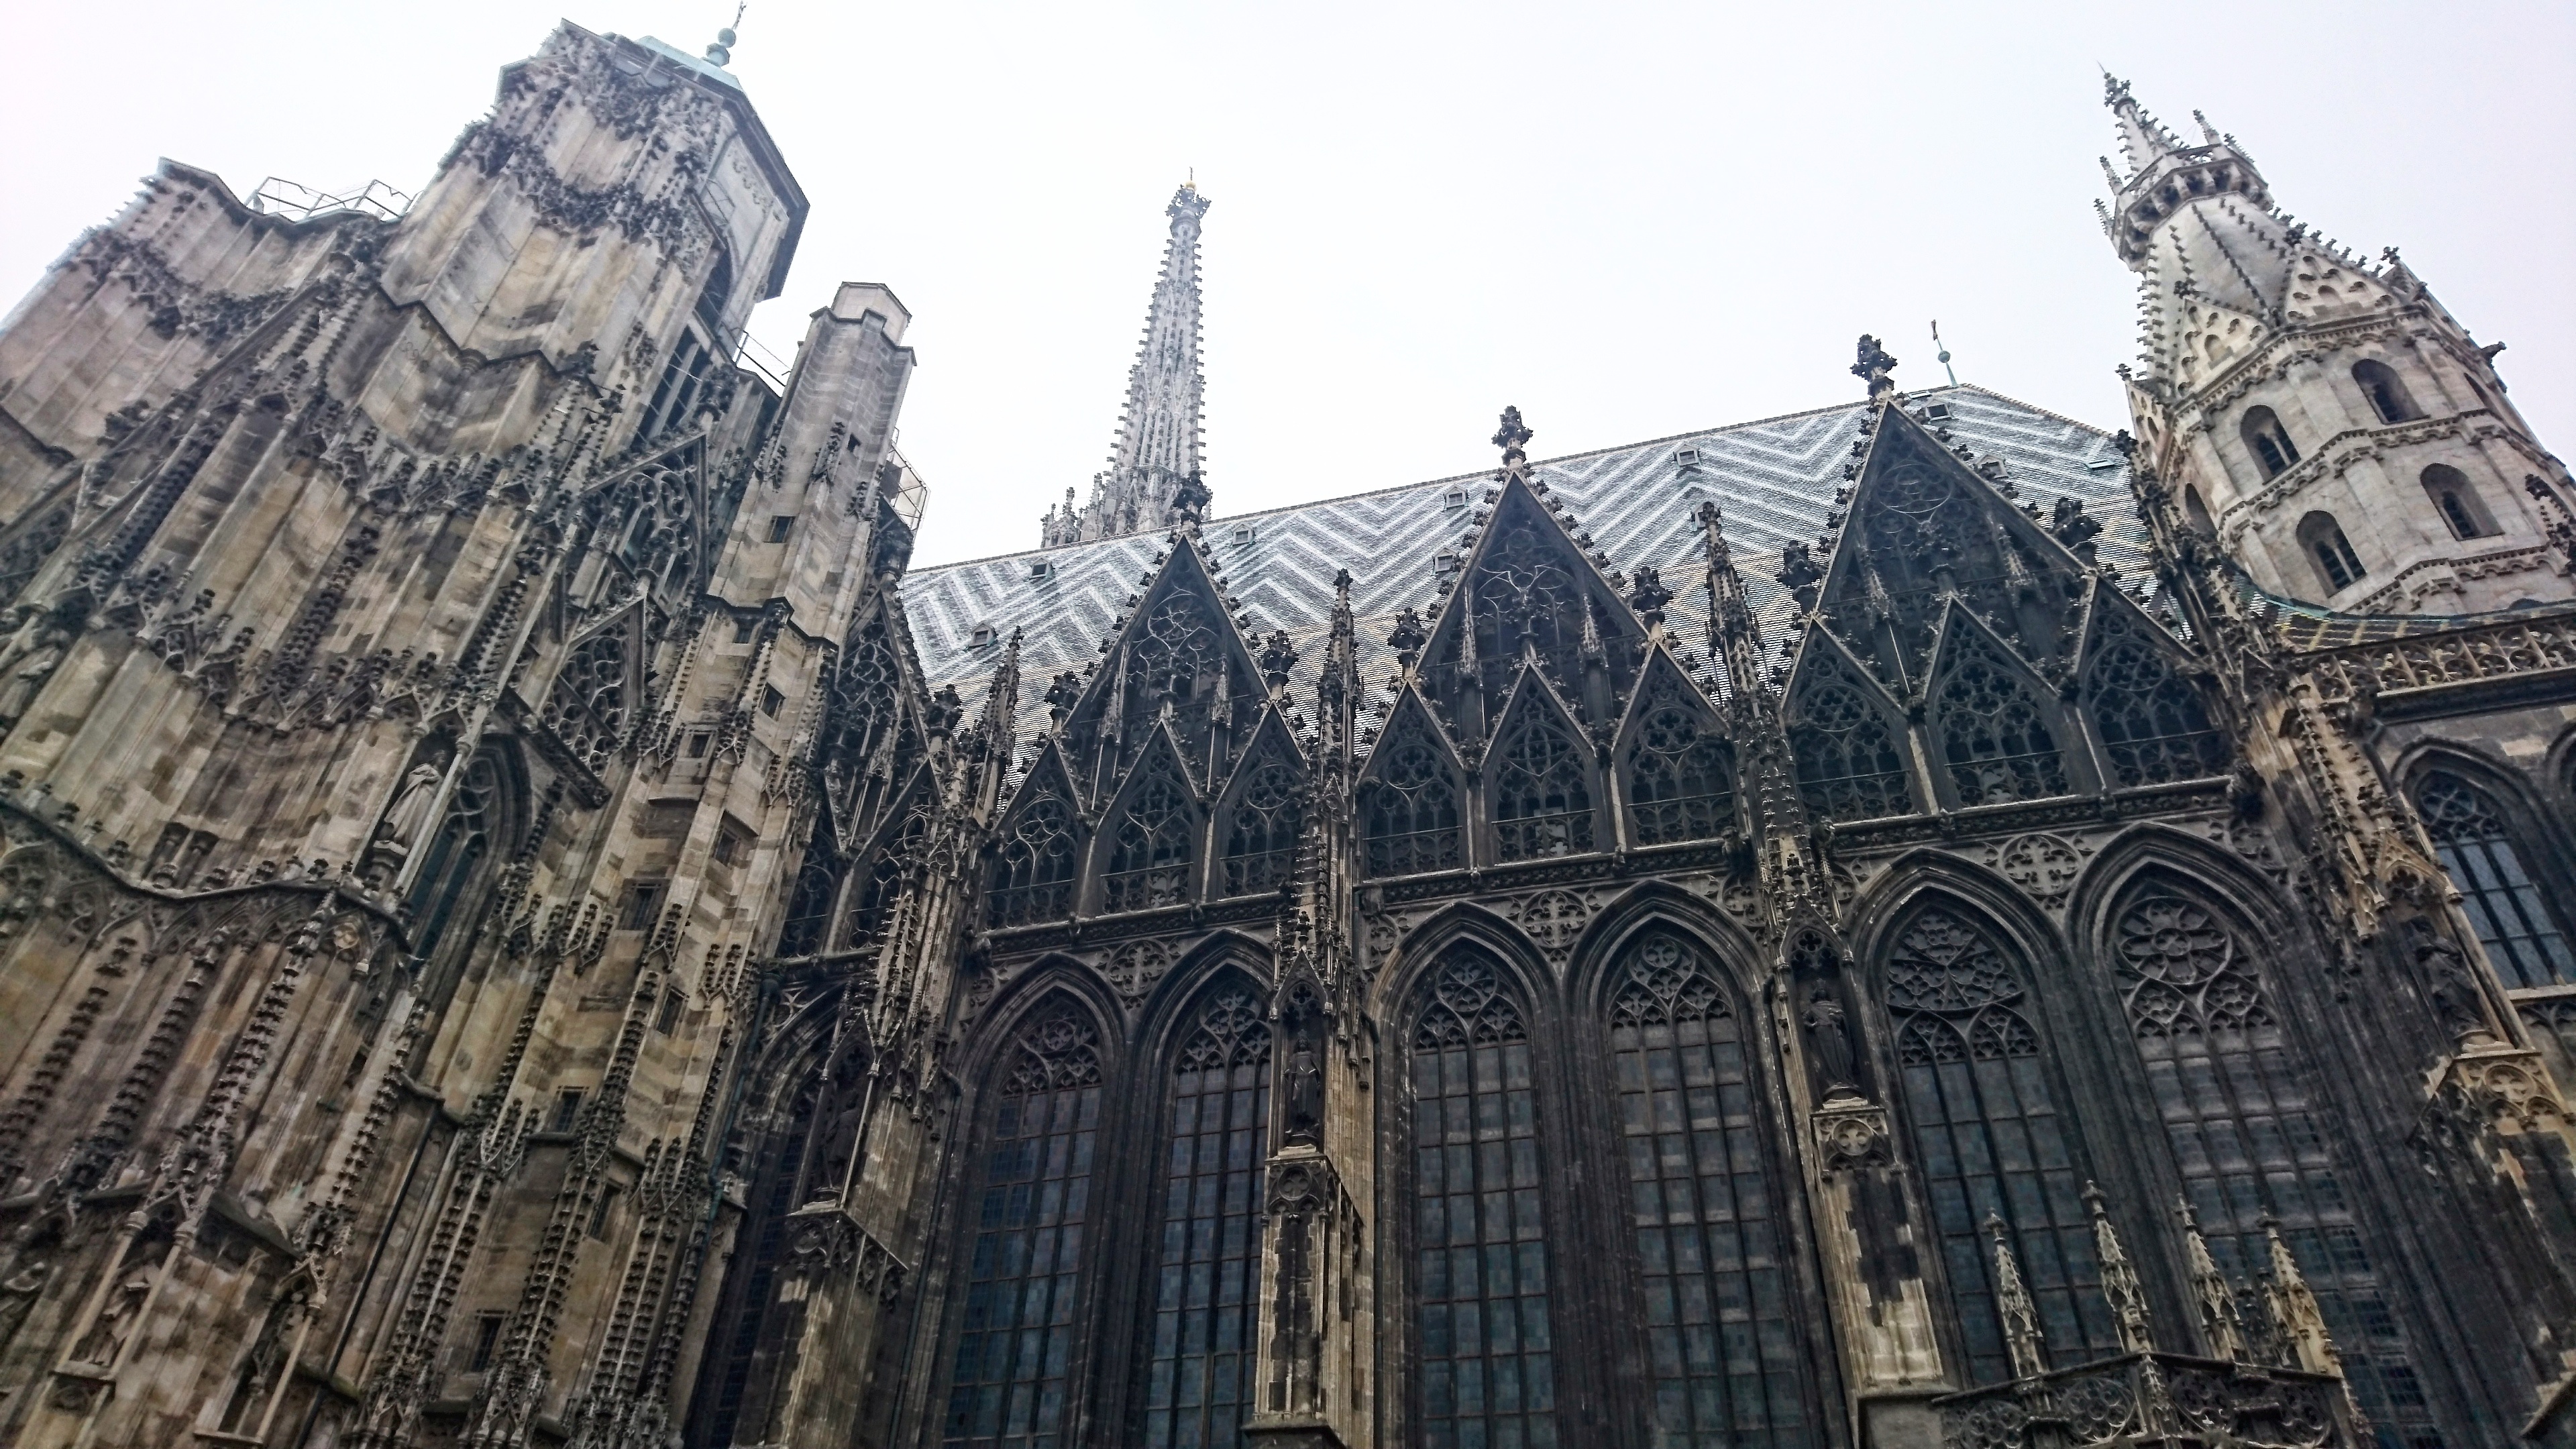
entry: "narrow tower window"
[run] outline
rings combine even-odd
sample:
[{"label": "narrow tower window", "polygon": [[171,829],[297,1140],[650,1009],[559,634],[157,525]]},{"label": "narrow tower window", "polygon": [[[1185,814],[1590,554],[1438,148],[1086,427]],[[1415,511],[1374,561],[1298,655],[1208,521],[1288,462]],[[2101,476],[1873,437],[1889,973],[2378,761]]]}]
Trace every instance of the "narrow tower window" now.
[{"label": "narrow tower window", "polygon": [[2543,887],[2525,867],[2512,832],[2492,798],[2461,775],[2438,770],[2426,775],[2415,791],[2416,804],[2444,868],[2463,897],[2462,904],[2493,967],[2508,988],[2525,989],[2576,981],[2576,957],[2543,897]]},{"label": "narrow tower window", "polygon": [[2373,360],[2364,360],[2353,365],[2352,376],[2367,398],[2382,423],[2391,424],[2421,419],[2424,415],[2394,370],[2383,363]]},{"label": "narrow tower window", "polygon": [[1163,1225],[1153,1316],[1147,1331],[1148,1378],[1145,1443],[1150,1446],[1241,1444],[1240,1421],[1249,1409],[1262,1247],[1260,1235],[1271,1043],[1262,1003],[1244,988],[1224,989],[1203,1009],[1174,1066],[1170,1144],[1165,1160]]},{"label": "narrow tower window", "polygon": [[2301,455],[2273,410],[2264,405],[2248,409],[2241,422],[2242,437],[2248,449],[2262,467],[2267,478],[2277,476],[2300,461]]},{"label": "narrow tower window", "polygon": [[2454,537],[2463,540],[2489,536],[2501,531],[2492,524],[2474,485],[2464,473],[2450,465],[2432,464],[2420,474],[2422,485]]},{"label": "narrow tower window", "polygon": [[2320,510],[2309,514],[2301,521],[2297,533],[2301,546],[2316,563],[2329,594],[2342,592],[2366,577],[2366,571],[2334,517]]}]

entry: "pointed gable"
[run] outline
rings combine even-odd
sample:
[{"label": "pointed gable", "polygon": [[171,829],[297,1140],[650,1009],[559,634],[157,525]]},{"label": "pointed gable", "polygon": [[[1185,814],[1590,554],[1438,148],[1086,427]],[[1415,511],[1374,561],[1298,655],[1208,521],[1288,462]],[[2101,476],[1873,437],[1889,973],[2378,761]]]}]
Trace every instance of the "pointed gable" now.
[{"label": "pointed gable", "polygon": [[1917,807],[1907,763],[1910,748],[1901,710],[1854,655],[1827,627],[1808,628],[1792,666],[1784,718],[1800,793],[1807,807],[1819,821],[1853,821],[1912,813]]},{"label": "pointed gable", "polygon": [[928,696],[906,638],[881,597],[851,628],[828,676],[825,717],[815,746],[815,765],[841,831],[850,838],[868,833],[885,817],[893,789],[907,778],[923,747],[922,702]]},{"label": "pointed gable", "polygon": [[1485,759],[1498,859],[1509,861],[1589,853],[1596,848],[1594,752],[1574,714],[1555,693],[1539,669],[1520,670]]},{"label": "pointed gable", "polygon": [[2051,695],[2022,658],[1963,606],[1954,600],[1945,611],[1927,693],[1926,722],[1953,801],[1965,807],[2053,797],[2069,793],[2073,785],[2064,744],[2073,736]]},{"label": "pointed gable", "polygon": [[1508,470],[1482,516],[1482,528],[1432,626],[1422,668],[1424,688],[1462,739],[1480,738],[1500,712],[1523,666],[1537,668],[1585,717],[1582,723],[1609,723],[1615,704],[1632,686],[1646,630],[1553,510],[1525,469]]},{"label": "pointed gable", "polygon": [[1055,740],[1045,742],[1004,816],[997,834],[995,870],[990,891],[988,919],[996,928],[1063,919],[1072,912],[1084,822],[1073,780]]},{"label": "pointed gable", "polygon": [[1138,595],[1131,596],[1129,611],[1068,718],[1062,736],[1069,762],[1090,781],[1095,797],[1115,788],[1131,767],[1157,722],[1167,720],[1192,783],[1200,788],[1224,776],[1256,720],[1265,695],[1250,646],[1231,613],[1230,602],[1195,537],[1178,537]]},{"label": "pointed gable", "polygon": [[1417,690],[1407,684],[1390,710],[1386,726],[1371,749],[1362,773],[1359,812],[1368,875],[1387,876],[1457,868],[1466,864],[1461,836],[1465,816],[1459,760],[1446,734]]},{"label": "pointed gable", "polygon": [[1613,754],[1623,774],[1623,799],[1634,845],[1645,846],[1715,838],[1736,831],[1736,753],[1710,701],[1660,639],[1648,649]]},{"label": "pointed gable", "polygon": [[1222,862],[1216,894],[1239,896],[1276,890],[1290,881],[1303,830],[1311,778],[1306,759],[1284,714],[1275,706],[1266,709],[1222,796],[1217,852]]},{"label": "pointed gable", "polygon": [[2191,663],[2184,647],[2119,590],[2097,588],[2084,635],[2077,694],[2090,716],[2112,785],[2127,787],[2225,775],[2233,754],[2226,736],[2216,728],[2190,673]]},{"label": "pointed gable", "polygon": [[1888,405],[1873,417],[1848,517],[1823,583],[1819,612],[1889,692],[1902,699],[1920,691],[1944,608],[1953,597],[2033,661],[2055,663],[2071,643],[2066,626],[2080,604],[2091,571],[2030,514],[2012,505],[1997,486],[1901,409]]}]

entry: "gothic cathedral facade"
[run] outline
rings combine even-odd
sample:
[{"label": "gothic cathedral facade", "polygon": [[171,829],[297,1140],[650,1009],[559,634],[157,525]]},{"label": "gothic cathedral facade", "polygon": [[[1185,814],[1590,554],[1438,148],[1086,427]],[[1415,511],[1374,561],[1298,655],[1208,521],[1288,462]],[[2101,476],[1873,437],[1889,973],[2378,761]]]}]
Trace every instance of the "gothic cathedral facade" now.
[{"label": "gothic cathedral facade", "polygon": [[750,307],[781,289],[808,203],[718,46],[704,56],[566,24],[502,83],[417,199],[244,204],[214,175],[166,161],[124,213],[78,240],[0,330],[0,1440],[34,1445],[1264,1447],[2471,1446],[2576,1440],[2576,480],[2532,435],[2483,347],[2394,253],[2366,261],[2290,220],[2233,137],[2183,141],[2110,83],[2124,159],[2101,225],[2144,303],[2129,431],[2105,432],[1974,387],[1900,390],[1893,356],[1863,337],[1857,401],[1549,462],[1506,409],[1490,469],[1262,514],[1216,518],[1201,458],[1198,241],[1210,200],[1183,186],[1111,462],[1024,555],[912,569],[926,488],[892,443],[914,357],[890,288],[840,285],[779,377],[742,345]]}]

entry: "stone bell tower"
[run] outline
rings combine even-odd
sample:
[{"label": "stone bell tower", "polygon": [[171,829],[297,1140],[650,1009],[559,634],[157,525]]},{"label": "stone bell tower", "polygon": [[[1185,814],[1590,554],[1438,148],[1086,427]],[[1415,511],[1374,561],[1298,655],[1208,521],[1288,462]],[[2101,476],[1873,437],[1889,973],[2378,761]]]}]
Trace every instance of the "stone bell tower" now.
[{"label": "stone bell tower", "polygon": [[2567,469],[2534,438],[2493,365],[2502,343],[2480,345],[2391,248],[2368,262],[2281,210],[2245,149],[2194,113],[2204,141],[2188,146],[2136,103],[2126,82],[2105,76],[2126,170],[2103,158],[2115,196],[2102,221],[2118,255],[2140,278],[2141,369],[2122,368],[2148,467],[2171,482],[2193,527],[2213,535],[2262,589],[2352,613],[2467,614],[2571,597],[2565,540],[2576,528]]}]

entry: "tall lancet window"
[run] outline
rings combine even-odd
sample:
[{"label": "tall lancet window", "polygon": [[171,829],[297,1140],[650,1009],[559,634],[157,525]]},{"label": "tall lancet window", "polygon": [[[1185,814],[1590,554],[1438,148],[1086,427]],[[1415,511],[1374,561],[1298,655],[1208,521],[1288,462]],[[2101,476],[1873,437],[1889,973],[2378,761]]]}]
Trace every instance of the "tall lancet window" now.
[{"label": "tall lancet window", "polygon": [[2219,1268],[2234,1282],[2247,1286],[2269,1267],[2264,1214],[2274,1214],[2319,1299],[2356,1395],[2374,1422],[2397,1432],[2406,1446],[2440,1445],[2405,1339],[2366,1252],[2294,1051],[2264,990],[2257,958],[2219,916],[2174,892],[2152,887],[2136,896],[2115,919],[2111,943],[2114,973],[2185,1190]]},{"label": "tall lancet window", "polygon": [[1805,1446],[1819,1442],[1802,1373],[1805,1355],[1791,1315],[1787,1252],[1770,1171],[1770,1141],[1758,1120],[1744,1024],[1699,949],[1658,931],[1631,947],[1613,988],[1608,1020],[1629,1188],[1629,1216],[1645,1292],[1643,1320],[1653,1396],[1648,1412],[1653,1444],[1668,1449]]},{"label": "tall lancet window", "polygon": [[2532,877],[2505,819],[2490,796],[2461,775],[2437,770],[2426,775],[2415,791],[2417,805],[2445,870],[2463,896],[2463,904],[2492,966],[2508,988],[2532,988],[2576,980],[2576,957],[2544,898],[2542,885]]},{"label": "tall lancet window", "polygon": [[1463,948],[1441,964],[1418,1011],[1411,1035],[1411,1138],[1418,1230],[1415,1293],[1419,1443],[1449,1449],[1557,1445],[1554,1338],[1549,1299],[1550,1274],[1531,1050],[1525,1016],[1485,957]]},{"label": "tall lancet window", "polygon": [[1262,1002],[1239,983],[1222,989],[1197,1015],[1175,1058],[1154,1311],[1149,1330],[1144,1442],[1151,1447],[1242,1445],[1241,1422],[1250,1409],[1261,1246],[1259,1232],[1266,1139],[1270,1043]]},{"label": "tall lancet window", "polygon": [[1899,934],[1886,971],[1886,1001],[1896,1027],[1903,1093],[1975,1384],[2003,1383],[2012,1372],[1995,1299],[1994,1264],[1985,1223],[1991,1214],[2005,1222],[2053,1360],[2063,1366],[2120,1351],[2102,1295],[2073,1131],[2055,1104],[2050,1072],[2019,976],[1989,935],[1961,914],[1935,906],[1920,912]]},{"label": "tall lancet window", "polygon": [[1101,1073],[1096,1026],[1070,1004],[1046,1010],[1022,1030],[995,1069],[998,1100],[976,1195],[968,1204],[974,1233],[958,1277],[960,1331],[953,1357],[943,1444],[977,1449],[1061,1449],[1066,1424],[1081,1266],[1086,1246],[1090,1177],[1098,1129]]}]

